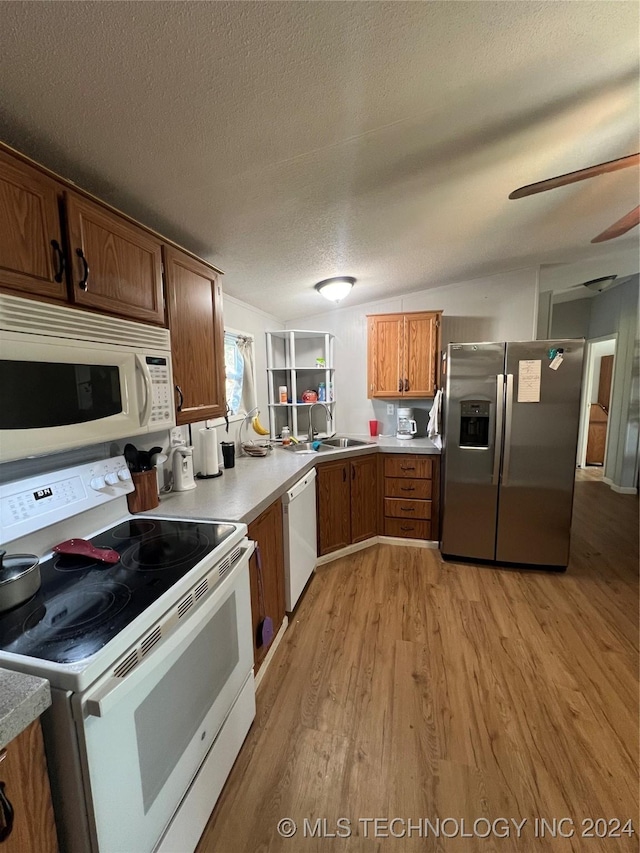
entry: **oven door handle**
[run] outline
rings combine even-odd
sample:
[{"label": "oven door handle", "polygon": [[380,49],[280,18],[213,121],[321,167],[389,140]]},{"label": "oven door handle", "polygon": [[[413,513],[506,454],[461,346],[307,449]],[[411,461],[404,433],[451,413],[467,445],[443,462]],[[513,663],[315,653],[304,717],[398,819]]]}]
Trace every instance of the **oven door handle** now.
[{"label": "oven door handle", "polygon": [[[246,539],[241,549],[241,556],[232,569],[195,611],[189,608],[187,617],[165,639],[160,641],[145,657],[138,656],[139,661],[122,677],[117,677],[113,674],[116,667],[90,692],[86,694],[82,703],[84,716],[104,717],[132,690],[152,671],[157,652],[161,652],[163,660],[191,643],[195,634],[203,623],[211,619],[213,614],[226,599],[231,591],[238,582],[238,569],[248,561],[255,548],[255,542]],[[177,602],[171,613],[161,617],[166,623],[188,596],[186,592]],[[156,629],[151,625],[143,636],[148,636]],[[131,657],[131,650],[124,658]],[[249,583],[247,571],[246,583]]]},{"label": "oven door handle", "polygon": [[153,399],[153,389],[150,371],[145,359],[137,352],[135,356],[137,366],[142,376],[145,390],[145,401],[140,414],[140,426],[143,427],[147,426],[150,418]]}]

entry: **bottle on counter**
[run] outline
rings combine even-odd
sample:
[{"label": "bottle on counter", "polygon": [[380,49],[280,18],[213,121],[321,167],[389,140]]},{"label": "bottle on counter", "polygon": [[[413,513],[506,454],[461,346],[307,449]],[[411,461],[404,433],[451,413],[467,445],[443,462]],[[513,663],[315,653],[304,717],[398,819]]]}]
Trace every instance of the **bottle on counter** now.
[{"label": "bottle on counter", "polygon": [[281,431],[282,443],[283,446],[287,446],[291,444],[290,429],[288,426],[284,426]]}]

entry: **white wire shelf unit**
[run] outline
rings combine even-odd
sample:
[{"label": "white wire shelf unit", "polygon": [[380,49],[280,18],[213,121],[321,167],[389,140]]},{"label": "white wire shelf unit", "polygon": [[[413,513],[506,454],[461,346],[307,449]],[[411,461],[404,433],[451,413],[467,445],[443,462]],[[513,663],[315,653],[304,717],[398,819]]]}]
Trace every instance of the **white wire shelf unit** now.
[{"label": "white wire shelf unit", "polygon": [[[324,331],[296,330],[279,330],[266,333],[269,416],[270,438],[279,439],[283,427],[288,425],[292,436],[300,440],[306,440],[309,433],[309,419],[311,415],[314,434],[321,438],[335,434],[334,355],[334,336]],[[316,406],[311,413],[312,403],[302,401],[304,391],[315,391],[320,397],[324,384],[324,406]],[[286,388],[287,402],[280,401],[280,387]]]}]

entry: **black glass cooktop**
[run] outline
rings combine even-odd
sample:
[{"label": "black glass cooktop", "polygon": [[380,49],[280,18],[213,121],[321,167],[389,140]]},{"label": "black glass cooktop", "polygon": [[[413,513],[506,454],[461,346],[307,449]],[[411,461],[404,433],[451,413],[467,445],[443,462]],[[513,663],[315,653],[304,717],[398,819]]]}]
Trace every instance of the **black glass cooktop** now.
[{"label": "black glass cooktop", "polygon": [[21,605],[0,615],[0,648],[11,653],[63,663],[78,662],[97,652],[233,532],[235,527],[231,524],[137,518],[128,520],[90,540],[95,546],[112,548],[120,553],[120,562],[110,565],[81,556],[59,555],[41,563],[41,587],[37,594]]}]

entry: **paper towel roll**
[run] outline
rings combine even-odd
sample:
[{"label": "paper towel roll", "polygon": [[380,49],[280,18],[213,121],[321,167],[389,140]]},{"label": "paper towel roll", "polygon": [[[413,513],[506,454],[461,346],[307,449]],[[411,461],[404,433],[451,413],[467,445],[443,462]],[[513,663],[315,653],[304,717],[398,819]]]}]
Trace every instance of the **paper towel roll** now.
[{"label": "paper towel roll", "polygon": [[202,473],[207,476],[217,475],[219,471],[218,444],[216,429],[199,429],[201,445]]}]

